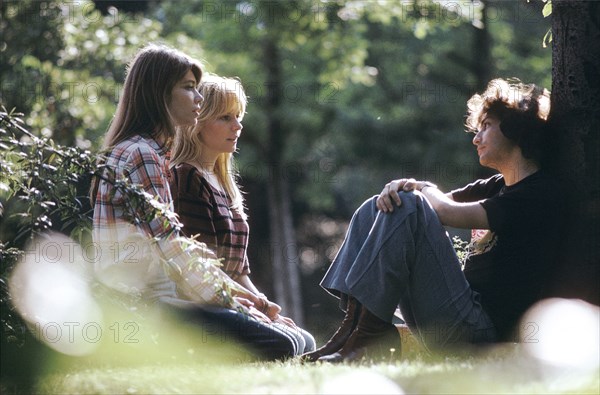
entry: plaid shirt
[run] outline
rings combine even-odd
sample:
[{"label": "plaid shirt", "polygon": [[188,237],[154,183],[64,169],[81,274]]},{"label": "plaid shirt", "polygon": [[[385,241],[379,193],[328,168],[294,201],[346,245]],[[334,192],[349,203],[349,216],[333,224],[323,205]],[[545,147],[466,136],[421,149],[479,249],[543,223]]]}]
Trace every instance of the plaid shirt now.
[{"label": "plaid shirt", "polygon": [[[156,218],[148,222],[138,221],[134,224],[128,219],[132,215],[126,211],[127,198],[109,182],[101,179],[94,208],[94,243],[99,253],[95,262],[95,270],[99,280],[106,285],[125,293],[134,294],[153,300],[164,297],[177,298],[216,305],[230,306],[221,291],[224,285],[235,289],[235,285],[228,276],[210,262],[216,257],[207,249],[186,250],[178,239],[179,234],[166,218]],[[167,177],[168,171],[165,165],[165,148],[151,138],[136,135],[116,145],[107,156],[106,165],[115,170],[117,180],[125,178],[132,184],[139,185],[159,202],[167,205],[172,211],[172,200]],[[193,265],[193,260],[204,264]]]},{"label": "plaid shirt", "polygon": [[184,226],[182,232],[188,236],[196,236],[198,240],[204,243],[210,248],[223,260],[223,271],[232,278],[236,279],[241,275],[249,275],[250,271],[247,255],[249,228],[248,223],[237,210],[231,208],[231,200],[225,192],[217,189],[210,184],[194,166],[184,163],[172,169],[170,188],[172,193],[175,210]]}]

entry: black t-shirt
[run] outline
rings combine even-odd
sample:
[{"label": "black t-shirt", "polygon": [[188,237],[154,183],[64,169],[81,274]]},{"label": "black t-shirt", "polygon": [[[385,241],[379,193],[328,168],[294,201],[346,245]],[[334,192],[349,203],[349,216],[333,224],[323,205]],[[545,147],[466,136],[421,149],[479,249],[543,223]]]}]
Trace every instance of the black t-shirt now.
[{"label": "black t-shirt", "polygon": [[512,332],[516,327],[521,316],[529,307],[539,299],[545,282],[552,269],[553,259],[556,255],[557,240],[560,223],[560,196],[552,179],[543,172],[539,171],[514,184],[506,187],[502,175],[497,175],[485,180],[480,180],[452,192],[453,199],[458,202],[469,202],[480,201],[487,214],[490,231],[477,252],[471,252],[466,260],[464,273],[472,289],[480,293],[482,305],[494,322],[502,340],[511,340]]}]

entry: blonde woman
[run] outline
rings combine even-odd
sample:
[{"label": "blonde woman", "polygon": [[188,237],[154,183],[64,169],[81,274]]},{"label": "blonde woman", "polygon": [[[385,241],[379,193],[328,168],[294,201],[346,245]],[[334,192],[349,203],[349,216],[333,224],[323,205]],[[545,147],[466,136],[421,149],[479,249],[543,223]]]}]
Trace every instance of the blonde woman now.
[{"label": "blonde woman", "polygon": [[249,277],[250,269],[247,254],[249,228],[246,219],[242,194],[236,180],[233,158],[242,129],[242,121],[246,108],[247,98],[239,80],[205,74],[199,88],[204,100],[196,126],[183,129],[176,137],[171,155],[171,188],[173,195],[175,210],[184,226],[183,231],[187,236],[194,237],[203,242],[216,253],[223,263],[223,270],[234,280],[261,300],[257,308],[263,312],[271,321],[272,326],[281,330],[293,337],[296,347],[296,356],[314,350],[315,346],[314,338],[306,331],[296,326],[292,320],[279,314],[281,309],[278,305],[270,301],[258,290]]}]

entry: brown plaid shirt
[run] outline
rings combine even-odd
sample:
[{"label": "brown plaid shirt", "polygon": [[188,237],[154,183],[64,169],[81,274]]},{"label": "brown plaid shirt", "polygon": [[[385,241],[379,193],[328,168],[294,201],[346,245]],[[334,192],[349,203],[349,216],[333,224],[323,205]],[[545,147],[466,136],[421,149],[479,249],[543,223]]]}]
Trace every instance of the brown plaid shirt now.
[{"label": "brown plaid shirt", "polygon": [[247,252],[249,228],[247,222],[236,209],[231,209],[231,200],[225,192],[217,189],[210,184],[195,167],[184,163],[171,170],[171,188],[175,210],[184,226],[183,233],[187,236],[194,236],[213,250],[222,261],[224,272],[234,279],[242,275],[250,273]]}]

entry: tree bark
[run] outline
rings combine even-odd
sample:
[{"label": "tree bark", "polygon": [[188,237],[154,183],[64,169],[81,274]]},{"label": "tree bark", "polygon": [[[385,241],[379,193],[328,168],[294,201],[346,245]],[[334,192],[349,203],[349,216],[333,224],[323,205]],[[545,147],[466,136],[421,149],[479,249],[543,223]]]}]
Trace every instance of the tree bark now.
[{"label": "tree bark", "polygon": [[266,152],[269,163],[268,193],[271,249],[270,247],[275,295],[275,300],[282,308],[282,314],[289,316],[300,326],[304,324],[301,284],[298,261],[298,251],[293,222],[291,199],[283,154],[285,147],[285,135],[280,117],[283,91],[279,53],[275,39],[271,34],[267,34],[263,46],[263,56],[267,79],[266,113],[268,114],[268,140]]},{"label": "tree bark", "polygon": [[553,0],[552,25],[553,40],[552,45],[552,107],[550,118],[556,144],[550,166],[565,187],[559,193],[567,195],[567,219],[562,234],[563,246],[559,261],[558,270],[553,283],[553,292],[560,296],[581,298],[600,305],[600,293],[599,289],[600,235],[599,221],[600,217],[600,143],[600,2],[589,1]]},{"label": "tree bark", "polygon": [[476,57],[473,61],[473,70],[476,78],[478,91],[485,89],[493,73],[494,66],[491,60],[491,40],[489,31],[488,4],[488,0],[482,0],[481,13],[481,26],[477,27],[474,27],[474,41],[473,46]]},{"label": "tree bark", "polygon": [[[301,298],[300,274],[298,268],[298,252],[291,211],[289,189],[286,180],[273,174],[273,178],[268,186],[269,212],[271,238],[271,260],[274,280],[275,300],[282,308],[282,314],[291,317],[298,325],[302,326],[304,322],[302,296]],[[273,173],[281,172],[280,166],[272,166]]]}]

